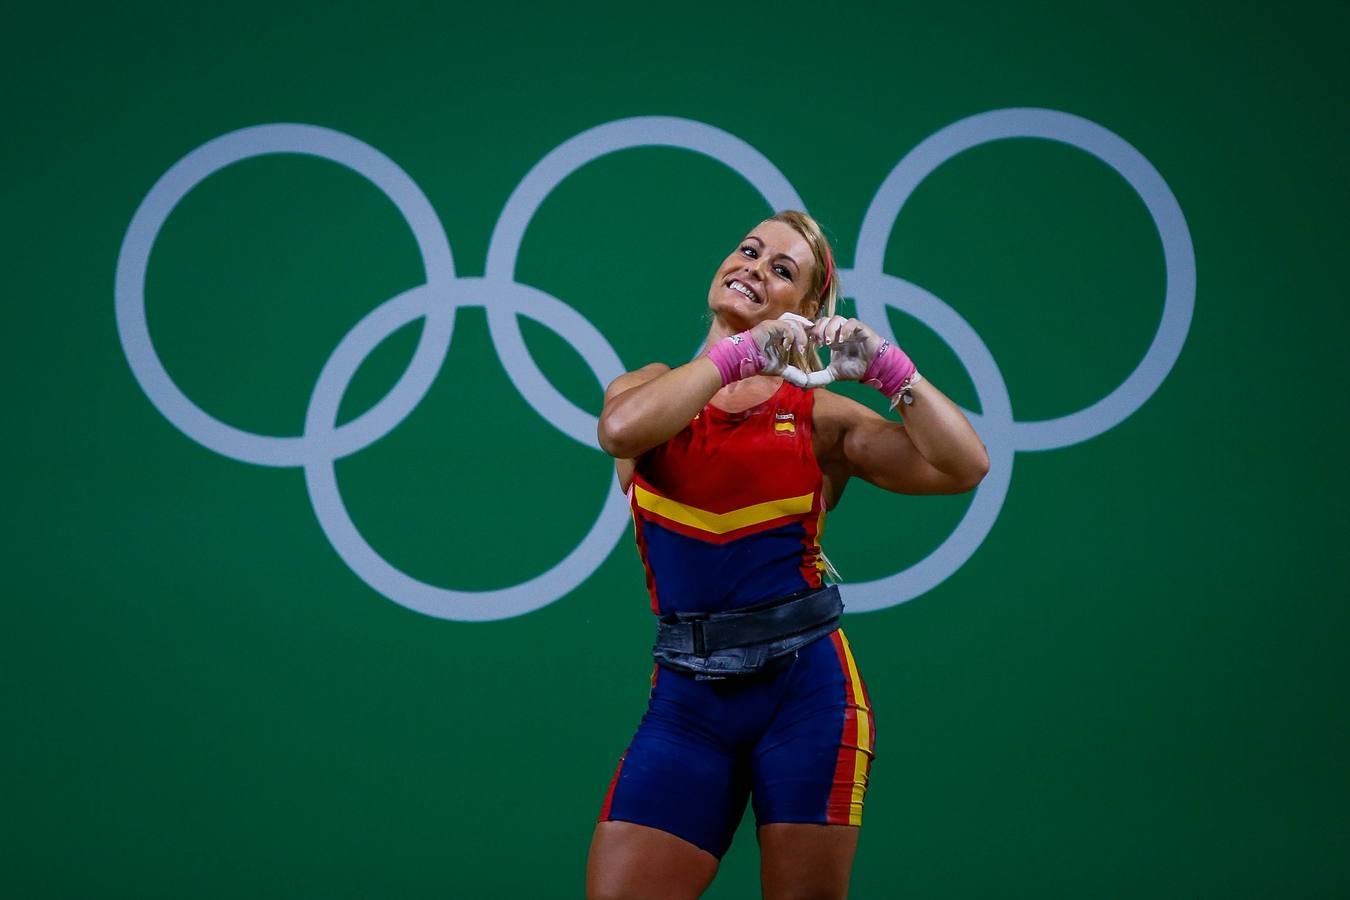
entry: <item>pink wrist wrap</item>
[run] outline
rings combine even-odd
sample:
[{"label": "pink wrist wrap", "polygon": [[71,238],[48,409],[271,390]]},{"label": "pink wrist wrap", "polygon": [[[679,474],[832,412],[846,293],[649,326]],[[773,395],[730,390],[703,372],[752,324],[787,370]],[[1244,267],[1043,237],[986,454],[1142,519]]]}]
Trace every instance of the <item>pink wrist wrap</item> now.
[{"label": "pink wrist wrap", "polygon": [[899,392],[916,373],[916,366],[902,349],[884,339],[875,356],[860,381],[880,390],[883,395],[890,397]]},{"label": "pink wrist wrap", "polygon": [[707,351],[706,355],[718,369],[724,385],[758,374],[763,371],[767,360],[752,338],[749,331],[744,331],[738,334],[720,340]]}]

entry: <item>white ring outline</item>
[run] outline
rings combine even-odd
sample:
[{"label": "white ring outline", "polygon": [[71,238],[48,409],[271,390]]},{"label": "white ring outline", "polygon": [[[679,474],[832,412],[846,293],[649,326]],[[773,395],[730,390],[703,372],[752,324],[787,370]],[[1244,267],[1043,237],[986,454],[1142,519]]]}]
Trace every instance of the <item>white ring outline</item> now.
[{"label": "white ring outline", "polygon": [[[438,618],[467,622],[495,620],[525,614],[565,596],[590,577],[610,554],[629,521],[627,499],[611,478],[604,505],[588,533],[561,561],[535,577],[507,588],[478,591],[463,591],[431,585],[405,573],[386,561],[361,535],[344,504],[336,478],[334,459],[315,459],[305,465],[306,485],[319,522],[331,544],[355,574],[378,592],[405,607]],[[367,356],[392,333],[425,313],[423,299],[418,295],[430,289],[424,284],[385,302],[360,321],[340,342],[321,372],[306,413],[305,435],[332,434],[344,391]],[[553,329],[561,338],[575,337],[580,322],[604,343],[598,332],[575,310],[539,290],[521,284],[491,284],[486,279],[461,278],[456,289],[468,292],[477,287],[506,288],[520,296],[510,307]],[[610,356],[598,365],[587,357],[593,373],[602,383],[622,372],[617,355],[606,343]]]},{"label": "white ring outline", "polygon": [[[134,374],[154,406],[187,436],[222,455],[262,465],[303,465],[317,518],[338,553],[369,586],[405,607],[443,618],[478,622],[523,614],[553,602],[589,578],[612,550],[629,517],[623,495],[612,488],[592,529],[560,563],[529,581],[494,591],[456,591],[427,585],[392,567],[363,540],[342,503],[333,464],[394,429],[423,398],[445,361],[456,305],[477,305],[463,299],[468,285],[481,289],[495,346],[513,383],[535,410],[566,435],[595,448],[595,419],[555,391],[527,352],[515,316],[524,314],[570,340],[603,384],[623,370],[614,349],[580,313],[545,292],[514,282],[514,266],[524,231],[553,187],[584,164],[615,150],[641,146],[670,146],[697,151],[733,169],[759,190],[773,208],[805,207],[787,180],[763,155],[738,138],[702,123],[667,117],[646,117],[609,122],[569,139],[536,164],[512,193],[493,232],[485,279],[454,278],[450,247],[435,212],[409,176],[383,154],[345,134],[311,125],[260,125],[223,135],[189,153],[159,179],[135,212],[119,254],[115,287],[118,332]],[[971,116],[939,130],[908,153],[884,180],[863,219],[854,270],[840,273],[862,316],[871,309],[876,328],[890,335],[885,306],[895,306],[922,320],[956,351],[972,378],[983,409],[976,419],[994,464],[956,529],[925,559],[895,574],[849,587],[850,612],[886,608],[920,595],[954,574],[984,542],[1006,499],[1015,451],[1067,446],[1107,431],[1142,406],[1170,372],[1189,329],[1195,292],[1194,254],[1188,228],[1173,194],[1151,164],[1123,139],[1086,119],[1053,110],[1007,109]],[[1160,232],[1168,276],[1163,318],[1143,361],[1116,391],[1084,410],[1040,422],[1016,422],[1004,381],[987,347],[965,320],[930,292],[880,270],[887,243],[903,204],[923,178],[957,153],[986,142],[1013,137],[1038,137],[1076,146],[1106,162],[1139,193]],[[171,211],[192,187],[228,164],[267,153],[300,153],[330,159],[368,178],[393,202],[414,232],[428,281],[379,305],[345,336],[324,366],[310,400],[302,437],[261,436],[221,423],[195,405],[172,382],[152,346],[145,317],[144,276],[153,243]],[[389,334],[420,316],[427,320],[412,361],[386,396],[355,420],[335,428],[340,399],[360,363]],[[539,406],[562,412],[551,419]],[[601,353],[598,365],[584,350]]]},{"label": "white ring outline", "polygon": [[[884,179],[868,209],[860,229],[854,269],[881,273],[885,251],[903,205],[920,183],[938,167],[964,151],[986,143],[1011,138],[1036,138],[1060,142],[1093,155],[1113,169],[1141,198],[1159,233],[1167,276],[1163,312],[1157,330],[1143,358],[1130,375],[1108,395],[1082,410],[1052,419],[1021,422],[1010,418],[1013,446],[1019,450],[1049,450],[1091,439],[1123,422],[1150,398],[1169,374],[1185,342],[1193,314],[1196,285],[1194,248],[1185,218],[1174,195],[1156,168],[1133,146],[1105,128],[1079,116],[1048,109],[1010,108],[973,115],[940,129],[911,150]],[[892,339],[883,309],[876,324]],[[859,315],[862,319],[865,302],[859,297]],[[981,415],[971,417],[979,425]]]},{"label": "white ring outline", "polygon": [[[402,421],[425,395],[445,359],[453,326],[453,307],[448,291],[454,280],[453,260],[447,237],[430,202],[407,174],[381,152],[341,132],[310,125],[277,124],[248,127],[220,136],[193,150],[162,175],[139,205],[128,228],[119,253],[115,278],[116,320],[120,338],[134,375],[153,405],[185,435],[215,452],[245,462],[276,467],[301,465],[331,453],[347,455],[369,445]],[[360,416],[342,426],[323,446],[306,437],[281,437],[252,433],[221,422],[193,403],[171,379],[154,349],[147,323],[144,292],[146,272],[152,247],[168,216],[189,191],[212,174],[236,162],[268,154],[301,154],[324,158],[344,166],[369,180],[395,205],[413,233],[434,298],[428,298],[425,324],[409,367],[384,398]]]},{"label": "white ring outline", "polygon": [[[532,167],[509,197],[491,235],[486,266],[487,279],[514,284],[516,263],[525,232],[545,200],[561,182],[587,164],[620,150],[654,146],[682,149],[698,153],[724,165],[747,181],[769,204],[771,209],[803,208],[802,200],[783,174],[770,161],[742,139],[703,123],[675,117],[637,117],[610,122],[581,132],[555,148]],[[488,301],[488,323],[495,347],[514,385],[536,410],[549,409],[553,416],[545,416],[559,431],[588,446],[596,447],[597,420],[558,392],[533,360],[525,344],[514,311]]]},{"label": "white ring outline", "polygon": [[872,324],[876,330],[890,332],[884,306],[894,306],[924,323],[950,346],[968,372],[985,415],[986,427],[979,432],[990,457],[990,468],[954,531],[923,559],[895,573],[867,582],[849,583],[845,591],[848,612],[874,611],[912,600],[947,580],[976,552],[998,519],[1010,485],[1015,454],[1008,428],[997,426],[1011,421],[1011,402],[1007,386],[989,350],[969,323],[944,302],[922,288],[900,278],[883,273],[840,270],[840,283],[861,309],[863,295],[882,297],[880,323]]}]

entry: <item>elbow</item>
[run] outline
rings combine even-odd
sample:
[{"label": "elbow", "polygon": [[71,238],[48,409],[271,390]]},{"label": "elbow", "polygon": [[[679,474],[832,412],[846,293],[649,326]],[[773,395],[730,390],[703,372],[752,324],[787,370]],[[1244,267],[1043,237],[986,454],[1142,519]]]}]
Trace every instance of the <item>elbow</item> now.
[{"label": "elbow", "polygon": [[646,366],[636,372],[621,376],[609,385],[606,391],[605,403],[597,423],[597,437],[600,448],[616,459],[633,459],[654,445],[650,440],[650,435],[643,432],[640,417],[640,406],[636,409],[625,395],[670,370],[669,366],[657,362]]},{"label": "elbow", "polygon": [[978,454],[970,459],[957,475],[958,486],[958,492],[967,492],[977,487],[989,472],[990,464],[987,450],[982,444]]},{"label": "elbow", "polygon": [[646,448],[639,445],[633,433],[632,423],[625,421],[621,413],[607,410],[600,416],[597,431],[598,442],[602,450],[616,459],[634,459]]}]

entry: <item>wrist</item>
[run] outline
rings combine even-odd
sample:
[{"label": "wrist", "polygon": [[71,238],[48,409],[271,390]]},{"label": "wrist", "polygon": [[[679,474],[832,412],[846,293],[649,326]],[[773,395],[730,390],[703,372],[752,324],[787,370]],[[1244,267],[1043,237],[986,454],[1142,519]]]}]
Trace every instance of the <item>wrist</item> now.
[{"label": "wrist", "polygon": [[748,330],[737,334],[721,339],[706,351],[706,356],[716,367],[724,385],[761,373],[767,361]]},{"label": "wrist", "polygon": [[884,339],[860,381],[877,389],[888,398],[894,397],[918,379],[918,374],[914,363],[901,348]]},{"label": "wrist", "polygon": [[915,400],[912,388],[924,379],[917,370],[905,380],[898,391],[890,397],[890,407],[893,411],[902,406],[906,407],[914,405]]}]

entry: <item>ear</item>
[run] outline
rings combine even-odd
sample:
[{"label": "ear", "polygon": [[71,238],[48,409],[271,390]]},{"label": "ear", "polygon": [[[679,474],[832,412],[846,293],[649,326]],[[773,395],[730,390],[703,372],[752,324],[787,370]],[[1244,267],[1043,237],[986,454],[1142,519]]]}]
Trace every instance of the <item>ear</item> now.
[{"label": "ear", "polygon": [[819,300],[811,299],[802,301],[801,314],[813,320],[816,318],[820,308],[820,304]]}]

